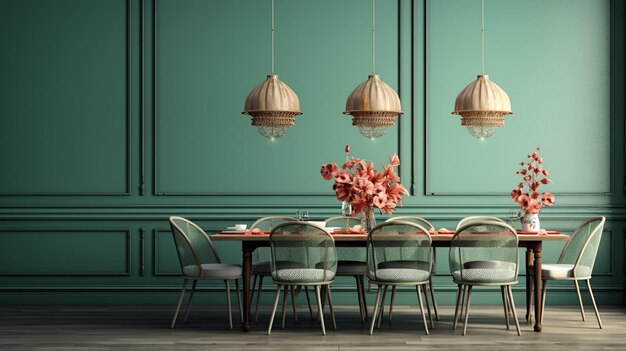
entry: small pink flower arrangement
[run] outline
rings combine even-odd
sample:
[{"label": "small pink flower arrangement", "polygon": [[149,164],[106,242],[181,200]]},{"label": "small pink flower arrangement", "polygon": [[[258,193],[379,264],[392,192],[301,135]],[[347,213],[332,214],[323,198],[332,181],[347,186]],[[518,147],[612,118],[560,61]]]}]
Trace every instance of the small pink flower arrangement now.
[{"label": "small pink flower arrangement", "polygon": [[[390,159],[390,165],[384,165],[380,172],[375,169],[373,163],[357,158],[347,158],[346,162],[339,168],[334,162],[322,165],[320,173],[323,179],[328,180],[334,179],[333,189],[338,200],[351,202],[352,208],[352,214],[355,215],[363,211],[368,207],[375,207],[388,214],[392,213],[401,200],[402,195],[408,195],[408,191],[399,183],[400,179],[394,170],[400,163],[398,156],[394,154]],[[346,146],[346,154],[350,153],[350,147]]]},{"label": "small pink flower arrangement", "polygon": [[[520,162],[521,169],[515,172],[523,177],[523,182],[519,183],[518,188],[512,190],[511,194],[512,200],[521,205],[521,209],[527,213],[534,214],[538,213],[543,205],[550,206],[554,205],[555,201],[555,196],[549,192],[544,192],[540,194],[537,190],[539,186],[547,184],[551,182],[547,177],[550,173],[542,167],[543,160],[539,155],[540,148],[528,156],[528,162]],[[524,192],[526,186],[528,186],[530,192]]]}]

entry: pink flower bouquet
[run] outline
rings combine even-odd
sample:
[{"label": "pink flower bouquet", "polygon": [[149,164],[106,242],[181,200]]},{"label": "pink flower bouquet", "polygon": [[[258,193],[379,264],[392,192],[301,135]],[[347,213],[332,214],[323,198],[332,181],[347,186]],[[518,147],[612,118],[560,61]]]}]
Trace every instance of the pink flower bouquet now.
[{"label": "pink flower bouquet", "polygon": [[[528,162],[520,162],[521,169],[515,172],[523,177],[523,182],[520,182],[517,188],[512,190],[511,194],[512,200],[521,205],[521,210],[531,214],[537,214],[541,209],[542,205],[551,206],[555,204],[555,196],[549,192],[538,193],[537,189],[542,185],[548,184],[550,181],[547,177],[550,173],[542,167],[543,160],[538,154],[540,149],[538,147],[535,152],[528,156]],[[525,192],[525,186],[528,186],[529,191]]]},{"label": "pink flower bouquet", "polygon": [[[399,183],[400,179],[394,170],[400,163],[398,156],[394,154],[390,159],[390,165],[383,165],[383,169],[380,172],[375,169],[373,163],[357,158],[350,158],[339,168],[335,163],[323,164],[320,172],[323,179],[328,180],[334,179],[333,189],[338,200],[350,202],[352,206],[352,214],[355,215],[363,211],[368,207],[375,207],[388,214],[392,213],[398,204],[401,204],[401,199],[402,195],[408,195],[408,191]],[[346,152],[350,151],[346,146]]]}]

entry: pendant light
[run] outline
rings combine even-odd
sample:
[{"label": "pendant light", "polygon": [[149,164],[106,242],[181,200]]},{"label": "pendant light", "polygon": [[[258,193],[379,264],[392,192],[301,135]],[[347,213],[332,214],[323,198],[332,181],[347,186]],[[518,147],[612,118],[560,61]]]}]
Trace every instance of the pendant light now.
[{"label": "pendant light", "polygon": [[252,116],[252,125],[258,128],[259,133],[264,136],[273,140],[281,136],[285,133],[286,129],[294,125],[294,117],[301,114],[300,110],[299,99],[293,90],[279,79],[275,72],[275,66],[274,59],[275,55],[274,22],[274,0],[271,0],[271,41],[272,45],[271,50],[272,54],[271,58],[272,72],[265,80],[254,88],[248,95],[245,102],[244,114]]},{"label": "pendant light", "polygon": [[356,126],[363,136],[373,139],[384,135],[386,128],[393,126],[396,123],[394,117],[403,114],[399,97],[395,91],[375,74],[375,0],[372,0],[372,73],[367,80],[355,88],[348,97],[346,103],[346,109],[344,114],[352,116],[352,125]]},{"label": "pendant light", "polygon": [[504,115],[512,114],[509,95],[495,83],[489,79],[488,75],[484,74],[484,16],[485,12],[484,7],[484,0],[482,0],[481,35],[482,42],[481,43],[482,54],[481,59],[481,74],[477,76],[477,79],[464,88],[458,95],[455,102],[455,106],[453,114],[461,116],[461,125],[467,127],[469,133],[476,138],[483,140],[493,135],[498,127],[504,125]]}]

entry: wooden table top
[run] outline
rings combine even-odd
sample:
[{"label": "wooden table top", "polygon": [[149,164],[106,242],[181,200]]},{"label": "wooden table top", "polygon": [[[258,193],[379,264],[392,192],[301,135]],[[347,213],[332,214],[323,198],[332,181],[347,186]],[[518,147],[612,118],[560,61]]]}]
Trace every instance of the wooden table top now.
[{"label": "wooden table top", "polygon": [[[227,233],[218,232],[211,236],[211,240],[222,241],[269,241],[269,234],[249,234]],[[569,240],[569,236],[561,233],[557,233],[555,234],[518,234],[519,241],[558,241]],[[333,234],[332,237],[337,241],[367,241],[367,234]],[[431,234],[432,241],[451,241],[453,234]]]}]

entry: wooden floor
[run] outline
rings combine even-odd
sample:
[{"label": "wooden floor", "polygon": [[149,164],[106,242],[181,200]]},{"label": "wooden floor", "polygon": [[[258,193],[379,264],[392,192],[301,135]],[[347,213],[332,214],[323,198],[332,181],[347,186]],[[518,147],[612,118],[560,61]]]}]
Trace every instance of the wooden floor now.
[{"label": "wooden floor", "polygon": [[[415,307],[397,306],[391,324],[386,317],[381,328],[369,335],[369,324],[360,324],[356,307],[336,306],[338,331],[329,330],[326,336],[322,336],[318,324],[311,321],[304,309],[299,312],[300,320],[294,324],[291,314],[287,315],[286,329],[282,330],[278,318],[271,336],[266,335],[268,312],[264,311],[253,332],[243,333],[238,322],[233,330],[228,330],[225,310],[218,307],[195,306],[187,323],[181,321],[174,330],[168,327],[173,310],[172,306],[0,306],[0,350],[65,350],[248,350],[254,351],[271,350],[461,350],[465,351],[482,350],[626,350],[626,308],[603,306],[600,310],[605,329],[599,329],[592,310],[587,311],[587,321],[583,323],[576,307],[550,307],[546,310],[543,333],[535,333],[528,324],[522,322],[522,337],[517,336],[514,328],[506,330],[501,306],[471,306],[468,335],[462,337],[461,330],[451,331],[452,307],[440,306],[441,318],[429,336],[425,335],[420,315]],[[523,317],[522,310],[518,308],[518,314]]]}]

